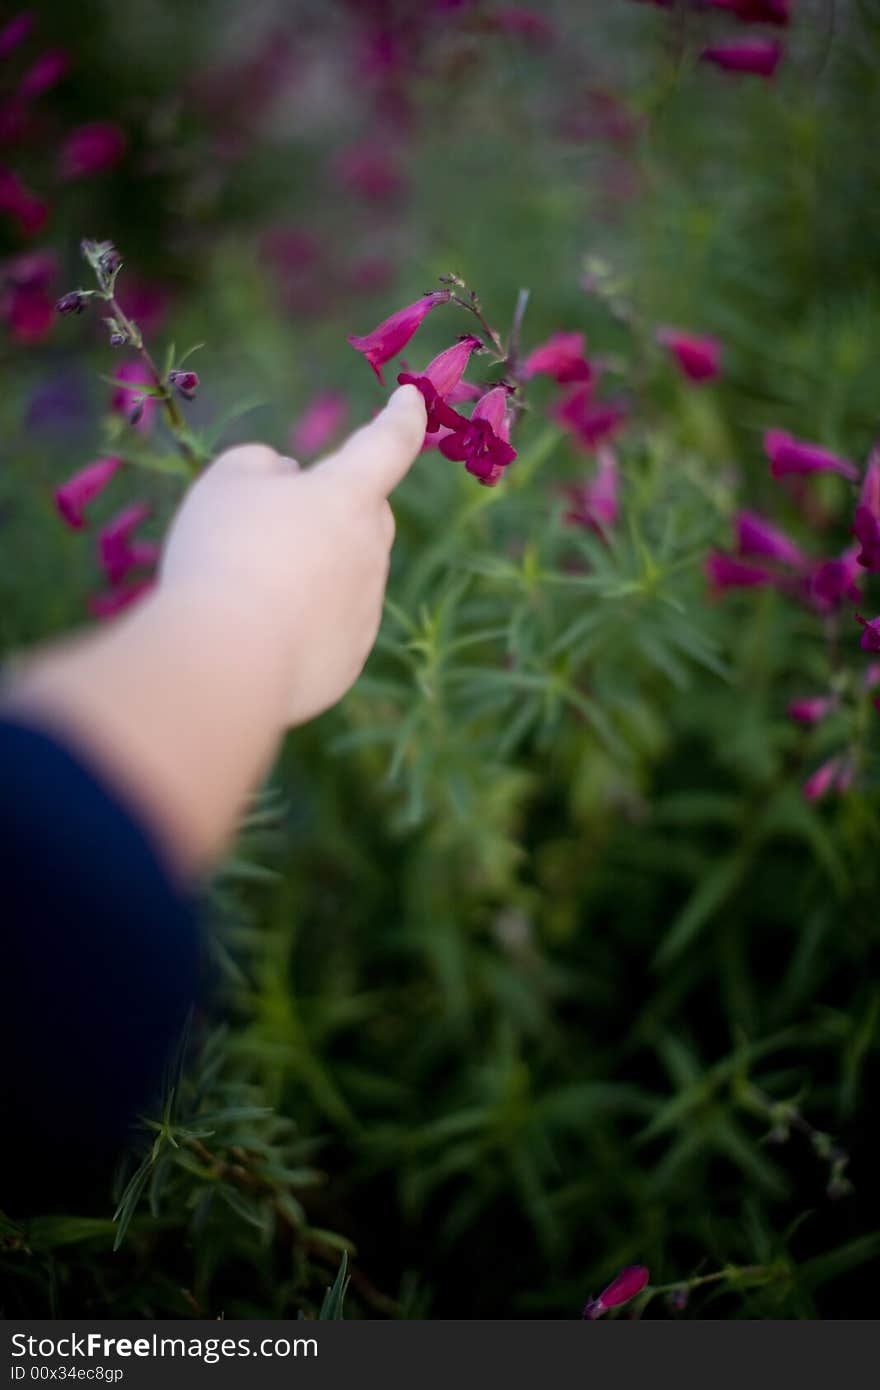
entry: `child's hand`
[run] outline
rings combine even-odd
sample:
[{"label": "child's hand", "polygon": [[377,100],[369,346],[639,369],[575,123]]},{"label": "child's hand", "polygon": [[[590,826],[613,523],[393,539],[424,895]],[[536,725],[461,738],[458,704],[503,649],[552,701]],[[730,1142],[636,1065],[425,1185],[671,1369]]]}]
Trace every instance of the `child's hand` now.
[{"label": "child's hand", "polygon": [[422,397],[413,386],[397,389],[384,410],[369,424],[355,433],[336,453],[306,471],[262,445],[240,446],[221,456],[190,489],[170,529],[161,566],[160,593],[201,595],[230,615],[230,644],[234,647],[236,626],[242,621],[265,634],[272,649],[272,672],[279,671],[290,698],[284,713],[291,724],[301,723],[335,703],[357,679],[378,631],[395,525],[386,497],[405,474],[421,448],[426,418]]}]

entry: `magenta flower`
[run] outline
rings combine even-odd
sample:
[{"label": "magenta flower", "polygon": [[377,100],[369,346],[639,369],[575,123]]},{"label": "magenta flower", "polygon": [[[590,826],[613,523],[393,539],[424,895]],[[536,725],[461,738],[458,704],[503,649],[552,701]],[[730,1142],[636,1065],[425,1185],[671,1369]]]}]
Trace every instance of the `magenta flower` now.
[{"label": "magenta flower", "polygon": [[84,509],[106,486],[122,466],[122,460],[115,457],[107,457],[96,460],[77,472],[55,491],[55,503],[62,517],[73,529],[82,529],[85,525]]},{"label": "magenta flower", "polygon": [[835,472],[852,481],[858,480],[858,470],[852,463],[815,444],[796,439],[785,431],[773,429],[766,432],[764,438],[764,450],[771,463],[771,475],[776,479],[792,474],[805,474],[817,472]]},{"label": "magenta flower", "polygon": [[399,192],[404,182],[396,161],[389,148],[387,140],[376,138],[364,141],[341,151],[334,162],[334,171],[338,179],[354,193],[367,201],[386,202]]},{"label": "magenta flower", "polygon": [[119,126],[110,122],[94,122],[79,127],[72,131],[61,146],[60,157],[61,176],[68,181],[109,171],[123,159],[127,145],[126,136]]},{"label": "magenta flower", "polygon": [[342,432],[348,417],[348,404],[345,397],[339,392],[329,391],[316,397],[290,432],[290,446],[296,456],[309,457],[314,456],[328,445],[330,441]]},{"label": "magenta flower", "polygon": [[89,600],[89,612],[96,618],[103,620],[110,619],[140,599],[155,588],[155,580],[146,577],[129,585],[94,595]]},{"label": "magenta flower", "polygon": [[716,595],[725,590],[736,587],[755,587],[774,583],[776,577],[769,569],[748,564],[725,552],[711,549],[705,560],[705,572],[710,584],[711,592]]},{"label": "magenta flower", "polygon": [[532,351],[522,365],[522,376],[527,379],[538,374],[547,374],[560,384],[591,381],[594,372],[585,356],[585,334],[578,332],[556,332],[544,343]]},{"label": "magenta flower", "polygon": [[124,415],[143,432],[149,431],[156,407],[156,397],[144,396],[138,387],[150,386],[154,384],[146,380],[147,370],[139,360],[132,360],[117,367],[114,378],[119,384],[113,393],[110,404],[112,411]]},{"label": "magenta flower", "polygon": [[804,797],[809,801],[814,802],[822,799],[833,789],[844,790],[845,786],[840,786],[840,775],[843,771],[841,757],[835,757],[822,764],[808,779],[804,784],[802,789]]},{"label": "magenta flower", "polygon": [[147,503],[137,502],[126,507],[101,529],[98,536],[98,549],[101,566],[111,584],[116,585],[131,568],[155,564],[160,550],[153,543],[132,541],[134,532],[150,513],[150,508]]},{"label": "magenta flower", "polygon": [[880,450],[875,449],[869,459],[858,505],[856,509],[853,527],[853,533],[859,541],[861,549],[857,557],[858,564],[870,570],[880,571]]},{"label": "magenta flower", "polygon": [[49,207],[45,202],[31,193],[11,170],[0,168],[0,212],[6,213],[17,222],[22,235],[26,237],[34,236],[43,229],[49,215]]},{"label": "magenta flower", "polygon": [[13,18],[0,30],[0,59],[4,58],[29,37],[34,25],[34,16],[32,12],[23,12]]},{"label": "magenta flower", "polygon": [[62,49],[54,49],[43,54],[22,78],[18,88],[18,97],[25,99],[30,99],[40,95],[60,81],[66,74],[70,66],[69,56]]},{"label": "magenta flower", "polygon": [[864,630],[859,644],[863,650],[874,653],[880,652],[880,617],[868,621],[860,614],[856,613],[855,618],[862,626]]},{"label": "magenta flower", "polygon": [[662,328],[656,334],[659,343],[668,349],[684,375],[692,381],[699,382],[711,379],[719,375],[721,368],[722,346],[716,338],[707,336],[697,336],[672,328]]},{"label": "magenta flower", "polygon": [[176,369],[168,372],[168,381],[175,389],[182,398],[190,401],[194,399],[200,384],[200,379],[196,371]]},{"label": "magenta flower", "polygon": [[794,543],[783,533],[758,514],[750,511],[741,511],[737,516],[735,522],[738,554],[745,556],[764,556],[797,569],[801,568],[806,563],[804,555]]},{"label": "magenta flower", "polygon": [[349,335],[348,341],[355,350],[363,353],[381,384],[385,385],[380,368],[402,350],[415,334],[426,316],[438,304],[448,302],[450,291],[433,291],[387,318],[368,334],[363,336]]},{"label": "magenta flower", "polygon": [[705,47],[700,56],[705,61],[710,62],[727,71],[756,75],[768,78],[772,77],[783,55],[784,48],[779,42],[755,38],[721,43]]},{"label": "magenta flower", "polygon": [[414,384],[423,396],[427,410],[426,433],[433,433],[443,426],[453,430],[462,430],[468,422],[448,405],[448,397],[459,384],[468,364],[471,353],[484,347],[482,341],[473,335],[464,335],[455,344],[438,354],[428,365],[422,374],[418,375],[405,371],[398,375],[398,384]]},{"label": "magenta flower", "polygon": [[628,411],[624,403],[619,401],[593,403],[592,398],[592,388],[590,383],[584,383],[573,387],[551,413],[556,420],[573,435],[584,448],[591,450],[600,442],[613,436],[626,420]]},{"label": "magenta flower", "polygon": [[836,705],[837,701],[833,696],[822,697],[814,696],[794,700],[788,705],[787,713],[790,718],[797,722],[812,725],[821,722]]},{"label": "magenta flower", "polygon": [[824,613],[830,613],[847,601],[856,603],[862,597],[857,583],[861,576],[857,558],[857,549],[853,547],[838,558],[834,558],[820,563],[809,577],[807,583],[808,598],[817,610]]},{"label": "magenta flower", "polygon": [[603,537],[617,522],[619,509],[619,473],[616,455],[610,447],[599,447],[597,460],[598,466],[596,476],[584,484],[568,488],[567,493],[572,505],[565,518],[568,523],[587,527]]},{"label": "magenta flower", "polygon": [[646,1266],[636,1265],[622,1270],[606,1289],[596,1298],[588,1301],[582,1312],[582,1318],[586,1320],[598,1320],[607,1310],[626,1303],[638,1295],[647,1285],[649,1278],[649,1271]]},{"label": "magenta flower", "polygon": [[516,452],[509,442],[509,424],[507,414],[508,393],[505,387],[499,386],[492,389],[477,402],[470,420],[463,420],[463,428],[453,432],[441,440],[439,447],[444,456],[454,461],[463,461],[467,470],[479,479],[484,486],[496,486],[505,468],[516,458]]},{"label": "magenta flower", "polygon": [[13,340],[23,344],[39,342],[50,333],[55,321],[55,302],[41,286],[16,286],[11,292],[8,301],[4,306],[4,312]]},{"label": "magenta flower", "polygon": [[778,25],[787,25],[789,21],[791,0],[706,0],[710,5],[730,11],[742,22],[751,23],[770,23]]}]

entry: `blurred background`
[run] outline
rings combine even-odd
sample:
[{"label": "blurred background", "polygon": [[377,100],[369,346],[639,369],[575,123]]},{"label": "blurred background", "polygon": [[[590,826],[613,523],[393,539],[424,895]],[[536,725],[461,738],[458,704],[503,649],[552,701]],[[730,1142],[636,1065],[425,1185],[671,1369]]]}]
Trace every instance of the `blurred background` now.
[{"label": "blurred background", "polygon": [[[94,528],[136,498],[153,508],[143,534],[158,539],[186,481],[158,415],[130,423],[131,401],[112,384],[132,355],[109,345],[98,312],[58,317],[55,299],[90,282],[79,240],[112,240],[124,258],[118,296],[160,361],[203,343],[187,362],[201,380],[186,419],[204,451],[256,437],[307,460],[379,408],[384,392],[348,341],[456,272],[504,338],[524,287],[523,352],[561,331],[584,333],[603,416],[572,427],[557,412],[566,387],[535,376],[513,438],[520,456],[494,490],[430,450],[395,496],[399,535],[381,640],[362,680],[340,708],[291,736],[205,906],[212,984],[164,1102],[137,1136],[117,1184],[22,1223],[0,1213],[0,1305],[7,1316],[313,1316],[347,1249],[350,1317],[571,1317],[625,1265],[648,1264],[653,1290],[623,1312],[655,1317],[845,1317],[873,1315],[872,1266],[880,1247],[870,1106],[878,1053],[878,719],[854,611],[878,612],[876,580],[848,560],[856,488],[840,475],[771,479],[762,435],[778,428],[864,467],[878,428],[880,5],[876,0],[594,0],[508,6],[490,1],[44,2],[0,17],[0,634],[5,654],[86,621],[102,591]],[[744,507],[781,527],[806,559],[794,573],[721,570]],[[77,533],[61,525],[52,493],[74,469],[111,452],[132,459]],[[417,368],[474,324],[461,309],[435,310],[404,355]],[[713,346],[705,372],[662,343],[670,326]],[[614,498],[597,512],[596,478],[614,476]]]}]

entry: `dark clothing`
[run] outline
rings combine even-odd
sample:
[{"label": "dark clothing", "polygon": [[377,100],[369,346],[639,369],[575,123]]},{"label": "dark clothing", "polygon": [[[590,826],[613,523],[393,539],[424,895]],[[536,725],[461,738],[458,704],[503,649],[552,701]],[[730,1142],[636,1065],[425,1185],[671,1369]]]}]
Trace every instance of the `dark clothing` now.
[{"label": "dark clothing", "polygon": [[0,722],[0,1153],[0,1209],[11,1215],[22,1209],[58,1210],[85,1175],[109,1172],[139,1112],[157,1100],[167,1059],[180,1035],[195,993],[198,953],[195,906],[178,890],[145,828],[79,757],[49,735],[13,722]]}]

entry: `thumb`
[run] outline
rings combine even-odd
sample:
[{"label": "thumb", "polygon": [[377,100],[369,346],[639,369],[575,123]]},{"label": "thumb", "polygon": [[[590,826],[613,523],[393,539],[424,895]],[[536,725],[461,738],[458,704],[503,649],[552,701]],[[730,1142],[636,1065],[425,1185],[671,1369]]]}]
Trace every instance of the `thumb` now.
[{"label": "thumb", "polygon": [[402,479],[421,450],[425,434],[426,412],[422,395],[414,385],[403,385],[393,393],[384,409],[371,422],[352,434],[339,450],[320,463],[316,471],[326,478],[336,478],[382,501]]}]

